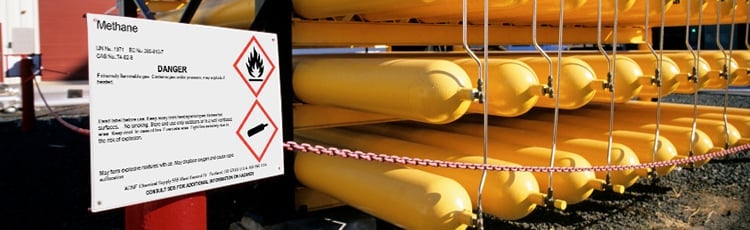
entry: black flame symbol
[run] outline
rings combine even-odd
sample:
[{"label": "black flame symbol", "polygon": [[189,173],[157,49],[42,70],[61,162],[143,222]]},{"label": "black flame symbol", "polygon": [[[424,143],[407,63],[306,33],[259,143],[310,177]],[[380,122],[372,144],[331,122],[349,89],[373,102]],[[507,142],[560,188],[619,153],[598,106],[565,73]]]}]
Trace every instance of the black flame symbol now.
[{"label": "black flame symbol", "polygon": [[263,75],[264,69],[263,60],[262,60],[260,55],[254,47],[253,51],[250,55],[247,60],[246,66],[249,74],[252,78],[259,78]]}]

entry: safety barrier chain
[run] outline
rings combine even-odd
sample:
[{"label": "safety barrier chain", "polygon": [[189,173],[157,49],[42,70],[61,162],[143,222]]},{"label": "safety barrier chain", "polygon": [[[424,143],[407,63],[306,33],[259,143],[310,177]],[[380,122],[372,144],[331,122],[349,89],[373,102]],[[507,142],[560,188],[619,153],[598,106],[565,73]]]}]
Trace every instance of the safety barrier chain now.
[{"label": "safety barrier chain", "polygon": [[645,163],[634,165],[619,165],[603,166],[581,167],[556,167],[534,166],[513,166],[458,162],[414,158],[384,154],[380,154],[369,152],[355,151],[305,143],[298,143],[294,141],[288,141],[283,144],[285,149],[292,151],[308,152],[320,155],[336,156],[340,157],[371,161],[383,162],[407,165],[451,168],[477,170],[503,171],[520,172],[559,172],[564,173],[590,171],[616,171],[670,166],[677,165],[683,165],[712,158],[720,157],[743,151],[750,149],[750,144],[746,144],[715,152],[674,160]]}]

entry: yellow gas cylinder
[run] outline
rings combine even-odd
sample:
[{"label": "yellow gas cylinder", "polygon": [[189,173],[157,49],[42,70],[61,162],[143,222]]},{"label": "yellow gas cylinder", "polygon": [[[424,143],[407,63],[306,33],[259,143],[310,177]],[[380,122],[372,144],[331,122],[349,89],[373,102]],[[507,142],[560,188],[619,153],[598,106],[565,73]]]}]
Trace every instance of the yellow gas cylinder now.
[{"label": "yellow gas cylinder", "polygon": [[[688,110],[692,118],[693,104],[666,103],[661,103],[662,111],[668,111],[672,112],[682,111],[684,112]],[[719,113],[723,114],[724,107],[720,106],[698,105],[697,108],[699,114],[704,113]],[[622,105],[624,106],[638,108],[647,108],[652,109],[653,112],[656,107],[656,103],[650,102],[631,101]],[[740,115],[750,117],[750,109],[745,108],[741,108],[727,107],[726,109],[728,114]]]},{"label": "yellow gas cylinder", "polygon": [[[660,136],[669,140],[674,146],[678,154],[684,156],[689,156],[690,150],[691,128],[679,125],[671,124],[660,124]],[[591,114],[568,115],[560,115],[560,121],[567,124],[588,126],[597,128],[601,130],[609,128],[609,118],[608,114],[601,113]],[[632,114],[623,114],[623,112],[617,112],[615,115],[615,129],[647,133],[654,133],[657,125],[646,122],[636,122],[626,119],[620,119],[617,117],[632,116]],[[712,140],[709,135],[697,128],[695,135],[693,150],[693,155],[700,155],[719,150],[715,148]],[[696,162],[696,166],[700,166],[708,162],[708,160]]]},{"label": "yellow gas cylinder", "polygon": [[738,65],[738,69],[737,76],[734,82],[730,83],[730,85],[737,86],[746,86],[750,85],[750,51],[746,50],[732,50],[732,57],[737,61]]},{"label": "yellow gas cylinder", "polygon": [[[192,24],[199,24],[241,29],[245,30],[248,29],[254,20],[255,14],[255,1],[239,0],[204,0],[198,8],[191,21]],[[156,18],[159,20],[172,21],[178,21],[182,15],[183,11],[173,11],[161,14],[156,14]]]},{"label": "yellow gas cylinder", "polygon": [[[667,25],[685,25],[686,15],[689,6],[690,11],[691,21],[690,20],[691,25],[698,24],[698,20],[699,12],[706,8],[709,1],[690,0],[682,2],[671,7],[665,16],[665,20]],[[712,14],[704,11],[705,16]],[[704,19],[703,24],[708,22]],[[701,6],[701,2],[703,3]]]},{"label": "yellow gas cylinder", "polygon": [[[656,140],[653,134],[632,131],[620,130],[616,130],[612,132],[614,142],[622,144],[631,148],[638,157],[641,162],[665,161],[684,158],[678,155],[675,147],[668,139],[661,136]],[[524,118],[499,118],[491,120],[491,124],[494,125],[524,130],[531,130],[539,132],[551,132],[553,123],[550,119],[538,120],[532,120]],[[608,130],[582,126],[578,124],[558,123],[558,136],[585,138],[606,141],[608,137]],[[676,166],[666,166],[657,168],[657,175],[664,176],[673,170]],[[657,143],[656,158],[653,160],[653,147],[655,142]]]},{"label": "yellow gas cylinder", "polygon": [[380,163],[300,152],[296,153],[294,169],[297,179],[304,185],[334,197],[356,208],[403,228],[410,229],[465,229],[473,224],[474,216],[470,198],[466,190],[454,180],[445,177],[395,164]]},{"label": "yellow gas cylinder", "polygon": [[[319,3],[315,0],[294,0],[294,2],[305,2],[304,6],[298,8],[295,4],[295,9],[304,7],[302,16],[310,18],[315,18],[358,14],[365,19],[369,21],[376,21],[393,20],[409,18],[443,17],[454,18],[461,18],[462,12],[462,6],[460,2],[445,0],[424,1],[422,0],[398,1],[379,1],[376,3],[365,3],[360,1],[346,0],[329,0]],[[503,0],[499,1],[489,1],[490,10],[494,10],[506,8],[513,8],[526,3],[529,0]],[[467,11],[472,13],[483,12],[483,2],[480,0],[469,0]],[[323,5],[329,6],[330,9],[318,9]],[[343,4],[347,6],[339,6]]]},{"label": "yellow gas cylinder", "polygon": [[698,85],[697,89],[693,82],[688,81],[688,74],[692,73],[692,69],[695,65],[695,59],[692,54],[685,52],[665,52],[664,56],[668,57],[676,63],[681,73],[677,75],[677,80],[679,83],[675,93],[686,94],[691,94],[695,92],[698,89],[705,87],[709,79],[709,73],[711,69],[707,62],[702,57],[698,56],[698,65],[696,69],[697,75]]},{"label": "yellow gas cylinder", "polygon": [[[585,22],[589,22],[593,19],[595,20],[597,17],[598,5],[598,1],[587,1],[582,7],[570,10],[565,12],[564,19],[566,23]],[[615,6],[618,10],[618,13],[622,15],[630,10],[636,2],[635,0],[605,0],[601,1],[602,15],[602,19],[607,21],[613,17]],[[555,15],[546,15],[545,18],[549,18]]]},{"label": "yellow gas cylinder", "polygon": [[[729,141],[730,146],[737,143],[741,137],[738,130],[733,125],[729,124],[728,128],[729,132],[729,136],[724,135],[724,125],[723,121],[718,121],[700,118],[696,120],[696,128],[704,132],[709,137],[710,137],[713,144],[720,146]],[[648,111],[621,110],[616,113],[615,118],[616,122],[631,124],[645,125],[655,123],[656,110]],[[585,119],[593,119],[593,117],[597,117],[603,121],[608,121],[609,111],[597,110],[581,109],[568,113],[571,114],[580,116]],[[663,112],[662,115],[661,124],[688,127],[692,127],[692,117],[670,117],[668,114]],[[649,114],[653,115],[654,119],[643,119],[644,114]]]},{"label": "yellow gas cylinder", "polygon": [[[675,62],[667,56],[662,56],[662,68],[661,73],[662,79],[662,96],[667,96],[676,90],[680,83],[677,79],[677,76],[680,72],[680,70]],[[627,54],[628,57],[636,61],[641,67],[644,72],[652,76],[655,76],[655,72],[657,68],[657,59],[651,54]],[[650,78],[643,79],[641,83],[643,87],[638,96],[641,98],[649,99],[658,97],[658,89],[657,85],[652,83]]]},{"label": "yellow gas cylinder", "polygon": [[148,9],[152,12],[165,12],[179,9],[186,5],[187,1],[188,0],[146,0],[145,3],[148,7]]},{"label": "yellow gas cylinder", "polygon": [[[406,141],[383,136],[341,129],[318,129],[298,132],[299,135],[319,140],[343,147],[363,151],[368,151],[383,154],[392,154],[406,157],[471,163],[483,163],[483,158],[469,155],[435,147]],[[519,219],[531,213],[538,204],[544,204],[543,199],[547,196],[540,192],[537,182],[530,172],[491,171],[488,175],[483,193],[483,207],[485,211],[502,219],[511,220]],[[479,184],[481,176],[481,170],[458,169],[426,166],[409,166],[411,167],[454,179],[465,188],[475,205],[477,200]],[[488,164],[517,166],[517,164],[488,158]],[[556,201],[556,207],[564,209],[566,204],[562,201]]]},{"label": "yellow gas cylinder", "polygon": [[[644,76],[640,66],[633,59],[620,55],[615,58],[616,68],[613,72],[615,83],[615,103],[623,103],[630,100],[641,92],[642,86],[639,81],[639,77],[651,78],[648,76]],[[606,58],[601,55],[577,55],[573,57],[583,60],[591,66],[595,73],[597,78],[602,81],[606,81],[608,77],[607,74],[609,70]],[[594,99],[591,101],[598,102],[609,102],[611,99],[611,93],[601,87],[598,87]]]},{"label": "yellow gas cylinder", "polygon": [[[486,77],[487,81],[488,92],[486,92],[489,111],[490,114],[500,116],[517,116],[525,113],[533,107],[542,93],[542,89],[545,85],[541,85],[532,69],[527,65],[517,60],[493,58],[489,60],[488,66],[490,76]],[[476,85],[478,74],[478,70],[476,62],[472,59],[453,60],[467,72],[476,89]],[[473,103],[469,108],[469,112],[478,113],[482,113],[484,109],[484,105],[479,103]]]},{"label": "yellow gas cylinder", "polygon": [[[727,121],[731,124],[736,127],[741,137],[737,144],[740,145],[750,143],[750,117],[737,115],[727,114]],[[723,114],[715,113],[703,113],[698,115],[699,118],[709,119],[714,120],[723,121]]]},{"label": "yellow gas cylinder", "polygon": [[[402,10],[396,10],[363,14],[362,16],[369,21],[378,21],[411,18],[417,18],[421,21],[429,23],[461,20],[462,16],[462,6],[460,0],[458,3],[454,1],[444,5],[425,6],[417,8],[399,8]],[[518,0],[516,1],[489,1],[490,20],[503,19],[509,21],[514,21],[525,16],[526,22],[531,14],[532,1],[528,0]],[[470,0],[468,3],[468,18],[470,22],[481,22],[483,19],[483,1]],[[560,0],[553,0],[549,1],[538,1],[539,15],[557,14],[560,4]],[[566,9],[574,9],[582,6],[585,0],[569,0],[564,2]]]},{"label": "yellow gas cylinder", "polygon": [[[637,1],[630,9],[627,14],[620,14],[618,20],[619,24],[634,24],[643,25],[645,22],[646,5],[646,1]],[[650,24],[654,25],[659,23],[661,13],[663,8],[664,12],[668,12],[673,5],[673,1],[665,1],[653,0],[648,2],[649,4],[649,18]]]},{"label": "yellow gas cylinder", "polygon": [[[727,84],[727,80],[722,78],[720,75],[723,71],[725,60],[723,52],[714,52],[702,51],[701,55],[707,62],[712,69],[712,71],[709,71],[709,81],[705,87],[709,89],[724,89]],[[729,83],[731,84],[736,78],[738,74],[738,63],[734,59],[730,57],[730,62],[728,66],[727,65],[728,71]]]},{"label": "yellow gas cylinder", "polygon": [[336,106],[370,112],[385,114],[428,123],[445,123],[453,121],[463,115],[467,110],[473,99],[471,82],[465,72],[457,65],[449,61],[437,60],[409,59],[305,59],[298,62],[294,69],[293,86],[296,96],[304,103]]},{"label": "yellow gas cylinder", "polygon": [[[388,135],[395,138],[411,141],[436,147],[435,150],[424,152],[423,158],[431,158],[437,150],[442,149],[480,157],[483,151],[482,138],[433,130],[417,129],[399,129],[389,131]],[[585,172],[559,173],[553,173],[554,197],[565,201],[569,204],[576,204],[588,198],[594,189],[602,190],[604,181],[596,178],[593,172],[587,171]],[[489,145],[491,158],[515,163],[528,166],[549,166],[550,149],[539,147],[527,147],[510,144],[506,142],[495,140],[490,140]],[[568,167],[591,167],[590,163],[579,155],[563,151],[556,151],[555,166]],[[540,192],[546,191],[549,184],[549,173],[532,173],[539,184]],[[392,149],[397,146],[401,149],[401,145],[389,145],[380,142],[376,145],[385,146]]]},{"label": "yellow gas cylinder", "polygon": [[[606,155],[608,142],[591,139],[571,137],[558,137],[557,142],[557,148],[562,151],[573,152],[580,155],[593,164],[599,166],[603,166],[607,165],[607,159]],[[509,128],[498,126],[488,126],[489,139],[490,138],[527,146],[545,146],[550,145],[551,136],[549,132],[538,132],[530,130],[524,130]],[[611,181],[614,191],[618,192],[619,186],[629,187],[636,183],[638,178],[648,176],[649,169],[630,169],[628,170],[611,171]],[[639,160],[631,148],[618,143],[613,143],[611,154],[611,165],[636,165],[640,164]],[[483,125],[469,122],[455,122],[447,125],[429,126],[429,128],[480,137],[483,135]],[[600,179],[606,179],[606,171],[595,172],[596,177]]]},{"label": "yellow gas cylinder", "polygon": [[[595,84],[596,76],[590,65],[579,59],[570,57],[563,57],[561,68],[559,92],[554,92],[554,96],[559,98],[559,105],[561,109],[577,109],[587,104],[593,99],[596,92],[595,88],[601,87],[601,84]],[[534,70],[541,83],[547,83],[547,77],[551,75],[554,78],[557,76],[557,58],[552,58],[553,67],[551,73],[549,73],[548,62],[542,57],[526,57],[517,59],[531,66]],[[537,107],[554,108],[556,98],[540,97],[536,105]],[[556,85],[557,80],[553,79],[553,89],[558,89]]]}]

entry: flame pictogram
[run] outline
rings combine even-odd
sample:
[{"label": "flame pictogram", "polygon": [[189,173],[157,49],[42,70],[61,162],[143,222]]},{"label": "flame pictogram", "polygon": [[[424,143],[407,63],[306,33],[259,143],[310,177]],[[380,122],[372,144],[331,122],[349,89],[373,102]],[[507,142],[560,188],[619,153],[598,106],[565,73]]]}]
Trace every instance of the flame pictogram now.
[{"label": "flame pictogram", "polygon": [[249,57],[248,57],[246,65],[248,72],[251,78],[260,78],[262,75],[264,71],[264,65],[263,60],[262,60],[260,55],[254,47],[253,50]]}]

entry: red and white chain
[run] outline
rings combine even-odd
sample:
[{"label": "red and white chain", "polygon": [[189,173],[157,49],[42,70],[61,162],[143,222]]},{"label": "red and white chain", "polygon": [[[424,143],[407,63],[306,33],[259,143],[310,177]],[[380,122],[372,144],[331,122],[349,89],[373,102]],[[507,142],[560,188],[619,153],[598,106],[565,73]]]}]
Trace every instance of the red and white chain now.
[{"label": "red and white chain", "polygon": [[292,151],[307,152],[316,154],[342,157],[362,160],[393,163],[406,165],[439,167],[465,169],[478,170],[503,171],[522,172],[572,172],[595,171],[614,171],[661,167],[677,165],[683,165],[712,158],[720,157],[743,151],[750,149],[750,144],[746,144],[715,152],[674,160],[644,163],[635,165],[619,165],[603,166],[581,167],[556,167],[534,166],[515,166],[472,163],[445,161],[428,159],[414,158],[384,154],[380,154],[369,152],[355,151],[305,143],[299,143],[292,141],[288,141],[283,144],[285,149]]}]

